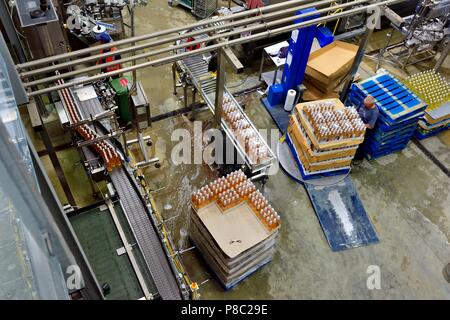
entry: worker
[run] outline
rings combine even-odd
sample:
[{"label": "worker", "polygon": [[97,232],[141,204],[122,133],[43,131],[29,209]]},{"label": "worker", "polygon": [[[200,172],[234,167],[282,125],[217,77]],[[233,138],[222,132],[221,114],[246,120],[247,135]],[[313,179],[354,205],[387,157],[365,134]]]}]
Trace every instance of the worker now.
[{"label": "worker", "polygon": [[[208,64],[208,71],[210,75],[210,76],[215,77],[217,76],[218,62],[218,58],[217,51],[214,51],[209,54],[203,54],[203,60],[205,60]],[[215,42],[211,41],[207,43],[206,43],[205,47],[211,46],[215,44]]]},{"label": "worker", "polygon": [[[367,135],[374,127],[379,115],[379,111],[375,103],[375,98],[370,95],[368,95],[356,109],[361,119],[366,126],[366,130],[365,137],[367,137]],[[363,161],[364,153],[363,148],[365,147],[361,144],[358,149],[355,155],[353,164],[358,164]]]},{"label": "worker", "polygon": [[[110,35],[106,32],[103,32],[97,35],[96,36],[96,40],[100,41],[102,44],[106,44],[112,42],[113,40]],[[113,55],[105,57],[99,60],[97,64],[102,64],[120,60],[121,58],[120,54],[115,54],[117,55]],[[110,72],[113,71],[120,70],[122,66],[118,63],[101,69],[102,73]],[[114,46],[112,47],[100,50],[100,54],[105,53],[117,51],[117,47]],[[112,79],[118,78],[121,76],[118,74],[111,77],[114,78]]]}]

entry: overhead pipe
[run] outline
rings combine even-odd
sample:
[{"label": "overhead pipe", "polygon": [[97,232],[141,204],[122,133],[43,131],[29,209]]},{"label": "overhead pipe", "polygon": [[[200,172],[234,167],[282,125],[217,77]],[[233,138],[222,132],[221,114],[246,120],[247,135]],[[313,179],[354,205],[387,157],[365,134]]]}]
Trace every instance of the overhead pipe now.
[{"label": "overhead pipe", "polygon": [[92,82],[127,72],[148,67],[153,67],[173,62],[194,55],[214,51],[222,47],[244,43],[274,36],[287,32],[324,22],[331,21],[354,14],[363,12],[370,8],[374,8],[380,6],[390,5],[405,1],[406,0],[388,0],[377,3],[371,4],[367,6],[353,9],[340,13],[318,18],[271,30],[233,40],[226,41],[203,48],[188,52],[186,52],[144,63],[101,74],[86,78],[76,80],[52,87],[30,92],[28,94],[29,97],[35,96],[62,89],[86,83]]},{"label": "overhead pipe", "polygon": [[[119,49],[113,52],[111,51],[102,53],[95,55],[48,66],[46,67],[33,70],[21,72],[20,75],[23,78],[40,74],[47,73],[60,69],[67,68],[76,65],[106,58],[107,57],[115,55],[119,55],[148,48],[170,42],[173,42],[178,40],[212,32],[224,29],[238,27],[243,25],[247,25],[251,23],[264,22],[264,20],[278,16],[317,6],[320,6],[335,2],[335,0],[324,0],[280,11],[236,21],[224,25],[214,26],[169,37],[151,42],[141,44]],[[350,3],[353,5],[371,1],[369,0],[364,1],[356,1]],[[96,46],[94,47],[97,51],[101,46]],[[117,46],[117,42],[113,43]],[[212,20],[215,22],[216,18]]]},{"label": "overhead pipe", "polygon": [[[235,35],[242,33],[242,30],[234,31],[204,38],[194,41],[164,48],[153,51],[124,58],[99,65],[96,65],[81,69],[72,71],[26,83],[23,86],[28,87],[45,83],[57,80],[61,78],[68,78],[79,74],[83,74],[100,69],[101,69],[121,63],[121,64],[146,58],[156,55],[184,48],[190,46],[207,42],[218,39]],[[303,14],[285,18],[263,24],[256,25],[245,29],[246,32],[253,31],[260,29],[266,29],[269,27],[293,21],[300,18],[304,18],[321,13],[329,12],[335,9],[335,6],[326,8]],[[368,0],[359,0],[354,2],[345,4],[344,6],[339,6],[342,8],[352,6],[356,3],[361,3],[368,2]]]},{"label": "overhead pipe", "polygon": [[185,26],[168,29],[156,32],[121,40],[110,43],[66,53],[53,56],[16,65],[18,70],[44,64],[48,64],[56,60],[71,58],[88,54],[94,51],[108,49],[114,46],[118,46],[131,43],[145,40],[173,33],[182,32],[182,31],[210,24],[211,23],[219,22],[246,17],[255,14],[262,14],[265,12],[270,12],[276,9],[280,9],[300,4],[314,2],[310,0],[291,0],[276,4],[246,11],[213,19],[207,19]]}]

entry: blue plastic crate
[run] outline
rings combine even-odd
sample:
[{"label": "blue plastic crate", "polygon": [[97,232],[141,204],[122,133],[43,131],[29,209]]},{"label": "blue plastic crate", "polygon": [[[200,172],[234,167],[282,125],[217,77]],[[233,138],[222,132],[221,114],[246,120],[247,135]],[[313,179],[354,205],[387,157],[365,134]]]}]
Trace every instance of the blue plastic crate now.
[{"label": "blue plastic crate", "polygon": [[418,129],[414,132],[414,136],[419,140],[422,140],[436,135],[440,133],[450,129],[450,124],[447,125],[433,130],[431,130],[426,132],[422,132],[422,131]]},{"label": "blue plastic crate", "polygon": [[370,151],[373,153],[384,150],[390,150],[394,149],[399,146],[406,146],[407,144],[410,140],[412,135],[409,137],[403,137],[402,139],[398,139],[394,141],[392,141],[381,143],[378,142],[373,140],[368,140],[368,142],[362,146],[364,150]]},{"label": "blue plastic crate", "polygon": [[406,146],[398,146],[400,147],[389,150],[385,151],[381,151],[374,153],[367,152],[365,156],[366,156],[366,159],[371,160],[375,159],[403,150]]},{"label": "blue plastic crate", "polygon": [[378,141],[384,140],[382,141],[391,140],[392,140],[398,137],[403,136],[408,136],[406,135],[412,136],[414,132],[416,129],[416,125],[414,125],[406,128],[400,129],[402,130],[397,130],[389,132],[386,132],[378,131],[371,135],[372,138]]},{"label": "blue plastic crate", "polygon": [[379,74],[359,83],[352,85],[348,100],[355,105],[360,105],[367,95],[371,95],[376,99],[376,103],[379,110],[379,116],[374,128],[366,134],[366,138],[362,146],[366,153],[368,159],[376,158],[405,148],[409,141],[415,135],[418,120],[422,117],[427,106],[413,92],[397,79],[389,74]]},{"label": "blue plastic crate", "polygon": [[362,99],[368,95],[372,95],[377,101],[377,105],[381,113],[385,114],[385,116],[392,120],[396,120],[412,113],[422,111],[426,108],[426,104],[421,101],[416,95],[397,79],[388,74],[381,74],[373,77],[358,84],[352,85],[352,90],[356,93],[356,97],[360,97]]}]

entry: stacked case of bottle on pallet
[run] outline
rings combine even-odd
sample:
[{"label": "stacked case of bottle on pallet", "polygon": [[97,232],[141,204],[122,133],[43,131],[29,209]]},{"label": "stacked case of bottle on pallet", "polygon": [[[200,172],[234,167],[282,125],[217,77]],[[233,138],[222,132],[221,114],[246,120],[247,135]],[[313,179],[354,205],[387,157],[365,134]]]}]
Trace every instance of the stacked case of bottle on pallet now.
[{"label": "stacked case of bottle on pallet", "polygon": [[203,187],[192,195],[192,202],[193,212],[191,216],[190,237],[225,289],[229,289],[272,260],[276,238],[280,225],[280,217],[251,181],[247,179],[244,173],[240,170],[232,173],[225,177],[220,178]]},{"label": "stacked case of bottle on pallet", "polygon": [[433,70],[429,70],[411,76],[405,79],[405,84],[427,104],[424,116],[419,120],[417,130],[415,133],[416,138],[423,139],[446,130],[450,128],[450,83],[446,81],[444,77]]},{"label": "stacked case of bottle on pallet", "polygon": [[286,140],[296,161],[303,179],[309,179],[325,175],[344,174],[350,170],[350,165],[358,147],[364,140],[365,127],[354,107],[346,108],[339,99],[326,99],[313,102],[298,104],[290,118]]},{"label": "stacked case of bottle on pallet", "polygon": [[349,97],[350,101],[357,106],[369,95],[374,96],[379,112],[379,116],[374,128],[367,133],[363,147],[368,159],[377,158],[404,149],[407,145],[414,133],[419,119],[423,116],[426,105],[415,94],[396,78],[389,74],[385,73],[381,73],[376,75],[357,84],[353,84]]}]

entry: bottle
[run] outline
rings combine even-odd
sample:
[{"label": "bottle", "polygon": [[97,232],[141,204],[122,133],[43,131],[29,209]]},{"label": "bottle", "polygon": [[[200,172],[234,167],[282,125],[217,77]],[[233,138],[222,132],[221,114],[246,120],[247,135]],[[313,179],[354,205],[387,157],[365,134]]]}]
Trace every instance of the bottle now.
[{"label": "bottle", "polygon": [[198,195],[195,193],[193,193],[191,197],[191,199],[192,203],[195,208],[198,208]]}]

